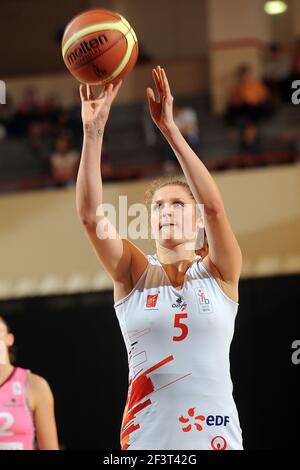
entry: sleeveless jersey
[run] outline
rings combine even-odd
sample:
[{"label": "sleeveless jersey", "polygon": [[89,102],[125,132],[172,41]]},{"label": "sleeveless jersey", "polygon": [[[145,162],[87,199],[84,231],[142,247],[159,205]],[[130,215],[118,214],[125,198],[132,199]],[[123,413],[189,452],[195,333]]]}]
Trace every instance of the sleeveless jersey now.
[{"label": "sleeveless jersey", "polygon": [[8,378],[0,387],[0,450],[33,450],[34,446],[34,440],[35,434],[32,414],[27,401],[27,382],[30,371],[20,368],[16,368]]},{"label": "sleeveless jersey", "polygon": [[150,449],[152,450],[179,449],[209,450],[242,449],[242,437],[237,410],[232,394],[233,388],[230,373],[229,355],[238,305],[224,293],[213,276],[208,272],[199,255],[186,272],[182,289],[178,290],[174,288],[156,255],[147,255],[148,266],[130,293],[114,305],[128,354],[129,376],[128,393],[122,420],[120,440],[122,450]]}]

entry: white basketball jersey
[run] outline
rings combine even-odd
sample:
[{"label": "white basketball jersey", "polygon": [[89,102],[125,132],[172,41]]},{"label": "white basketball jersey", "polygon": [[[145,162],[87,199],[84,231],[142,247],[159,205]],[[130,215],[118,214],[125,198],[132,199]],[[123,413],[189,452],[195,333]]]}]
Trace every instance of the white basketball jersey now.
[{"label": "white basketball jersey", "polygon": [[121,430],[121,448],[131,450],[142,449],[163,450],[198,449],[209,450],[242,449],[242,437],[237,410],[233,399],[229,357],[230,346],[234,331],[234,326],[238,305],[223,292],[214,277],[206,270],[199,255],[186,272],[183,286],[181,290],[174,288],[156,255],[147,255],[148,266],[131,292],[114,305],[120,325],[128,354],[129,374],[129,386]]}]

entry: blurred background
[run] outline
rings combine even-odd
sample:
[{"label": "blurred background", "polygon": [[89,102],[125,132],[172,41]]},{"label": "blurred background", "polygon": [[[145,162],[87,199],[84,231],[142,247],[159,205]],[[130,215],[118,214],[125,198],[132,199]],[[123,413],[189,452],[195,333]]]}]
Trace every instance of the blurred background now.
[{"label": "blurred background", "polygon": [[[261,0],[105,0],[50,0],[1,0],[0,80],[6,83],[6,103],[0,105],[0,314],[6,317],[16,335],[19,365],[43,376],[49,381],[55,397],[59,439],[64,449],[119,449],[119,432],[127,391],[127,355],[113,307],[112,283],[96,259],[77,218],[75,207],[75,182],[80,156],[82,137],[78,84],[66,69],[61,56],[61,40],[64,27],[73,16],[88,8],[107,8],[120,12],[133,25],[139,41],[140,55],[136,67],[125,80],[111,113],[105,134],[102,166],[104,201],[118,205],[118,195],[127,195],[129,204],[143,201],[145,189],[154,177],[181,173],[174,156],[151,122],[144,92],[151,83],[151,69],[158,63],[166,69],[175,100],[175,118],[184,136],[214,176],[222,192],[229,217],[243,252],[244,264],[240,288],[240,304],[231,356],[234,391],[247,449],[294,448],[297,436],[296,422],[300,415],[297,391],[299,372],[291,360],[293,341],[300,338],[298,296],[300,274],[300,106],[292,103],[293,82],[300,79],[300,1],[268,2]],[[137,240],[137,245],[146,253],[155,253],[152,240]]]}]

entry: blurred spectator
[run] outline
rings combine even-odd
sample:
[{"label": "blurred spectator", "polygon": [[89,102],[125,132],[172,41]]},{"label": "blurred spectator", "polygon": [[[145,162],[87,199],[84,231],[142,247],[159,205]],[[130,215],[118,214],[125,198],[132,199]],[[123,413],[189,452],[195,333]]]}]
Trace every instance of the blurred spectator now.
[{"label": "blurred spectator", "polygon": [[43,141],[41,130],[41,125],[38,123],[31,123],[28,130],[28,138],[29,146],[32,152],[36,154],[40,154],[43,147],[44,139]]},{"label": "blurred spectator", "polygon": [[196,111],[192,108],[188,107],[181,107],[175,104],[173,110],[174,117],[174,121],[177,126],[188,143],[194,151],[198,151],[197,150],[199,143],[199,134],[198,119]]},{"label": "blurred spectator", "polygon": [[82,145],[82,139],[83,135],[82,130],[81,107],[81,101],[80,96],[79,89],[77,86],[74,90],[73,99],[73,104],[69,106],[67,111],[69,115],[69,125],[72,129],[73,135],[73,142],[76,149],[80,150]]},{"label": "blurred spectator", "polygon": [[68,135],[72,141],[74,134],[72,127],[70,113],[68,109],[62,109],[58,117],[58,119],[57,123],[55,127],[55,138],[63,134],[64,135]]},{"label": "blurred spectator", "polygon": [[[185,107],[174,104],[173,111],[174,121],[177,126],[185,139],[193,150],[197,153],[199,144],[199,130],[197,114],[194,109],[189,107]],[[169,145],[166,144],[164,154],[165,154],[163,170],[167,173],[179,170],[178,169],[178,161]]]},{"label": "blurred spectator", "polygon": [[21,103],[17,108],[14,120],[14,130],[17,135],[27,135],[30,125],[34,122],[40,126],[40,130],[42,133],[42,120],[44,116],[45,108],[43,104],[39,100],[37,96],[37,90],[33,87],[27,87],[24,91],[23,97]]},{"label": "blurred spectator", "polygon": [[44,108],[43,129],[43,134],[53,137],[56,133],[56,129],[58,124],[59,118],[62,111],[62,107],[59,96],[55,94],[49,94],[45,100]]},{"label": "blurred spectator", "polygon": [[78,166],[79,160],[79,156],[78,152],[71,147],[71,141],[69,135],[61,134],[63,135],[58,136],[55,142],[55,150],[50,159],[52,174],[57,186],[67,186],[74,183],[76,177]]},{"label": "blurred spectator", "polygon": [[267,50],[263,75],[264,81],[269,89],[273,99],[277,102],[279,100],[286,101],[290,99],[290,86],[291,64],[290,56],[284,51],[279,43],[271,43]]},{"label": "blurred spectator", "polygon": [[260,150],[260,140],[258,130],[258,123],[271,114],[272,108],[270,94],[266,86],[261,80],[255,79],[252,75],[252,69],[247,65],[242,65],[238,67],[236,74],[236,81],[233,87],[229,101],[229,104],[225,116],[228,124],[238,127],[240,131],[240,140],[241,150],[252,153],[258,153]]},{"label": "blurred spectator", "polygon": [[32,116],[37,117],[35,116],[39,115],[44,112],[44,106],[39,100],[37,96],[37,92],[36,88],[32,87],[27,87],[24,91],[23,98],[20,103],[17,110],[20,113],[27,116]]}]

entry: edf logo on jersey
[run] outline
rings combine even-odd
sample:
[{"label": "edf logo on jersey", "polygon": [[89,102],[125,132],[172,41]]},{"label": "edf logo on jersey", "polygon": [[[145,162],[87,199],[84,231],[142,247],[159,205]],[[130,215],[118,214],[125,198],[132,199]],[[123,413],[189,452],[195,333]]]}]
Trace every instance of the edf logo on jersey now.
[{"label": "edf logo on jersey", "polygon": [[181,415],[179,418],[180,423],[186,424],[182,427],[182,431],[187,432],[191,431],[194,426],[198,431],[202,431],[203,427],[204,426],[200,423],[204,423],[208,426],[226,426],[230,422],[230,417],[226,415],[208,415],[207,417],[203,415],[199,415],[195,416],[195,407],[189,408],[187,412],[188,416]]}]

